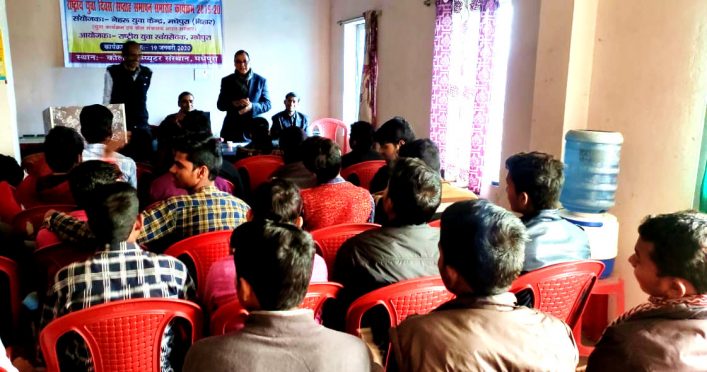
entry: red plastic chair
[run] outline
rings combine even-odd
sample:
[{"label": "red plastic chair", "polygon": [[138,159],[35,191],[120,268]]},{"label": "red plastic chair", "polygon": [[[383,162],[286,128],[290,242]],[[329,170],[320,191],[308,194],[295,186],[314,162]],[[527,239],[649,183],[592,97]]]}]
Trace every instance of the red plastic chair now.
[{"label": "red plastic chair", "polygon": [[39,341],[48,371],[59,371],[59,364],[56,345],[59,338],[68,332],[75,332],[85,340],[93,360],[96,372],[109,371],[159,371],[161,342],[165,327],[175,318],[183,318],[191,327],[191,339],[192,343],[201,338],[202,314],[198,305],[188,301],[174,299],[152,298],[150,299],[133,299],[102,304],[68,314],[52,321],[41,331]]},{"label": "red plastic chair", "polygon": [[80,249],[61,242],[38,248],[33,253],[35,260],[41,269],[37,274],[40,275],[46,275],[47,288],[40,288],[40,293],[44,293],[50,286],[54,284],[54,278],[57,272],[64,267],[76,262],[81,262],[86,260],[96,252],[93,251]]},{"label": "red plastic chair", "polygon": [[230,238],[232,231],[228,230],[205,233],[190,237],[180,241],[174,244],[163,253],[181,259],[184,255],[193,263],[193,267],[195,271],[192,275],[196,282],[197,286],[197,293],[200,298],[203,297],[204,284],[209,270],[213,263],[230,255]]},{"label": "red plastic chair", "polygon": [[427,224],[431,227],[441,228],[441,219],[438,219],[436,220],[431,221]]},{"label": "red plastic chair", "polygon": [[14,217],[22,211],[22,208],[18,202],[15,197],[15,188],[6,181],[2,181],[0,184],[0,205],[3,207],[0,207],[0,221],[5,222],[3,223],[11,224]]},{"label": "red plastic chair", "polygon": [[593,287],[604,268],[604,264],[599,261],[585,260],[554,264],[519,276],[512,284],[510,292],[517,293],[526,289],[531,290],[534,297],[534,308],[557,317],[573,328],[579,319],[585,307]]},{"label": "red plastic chair", "polygon": [[334,265],[337,251],[346,240],[362,232],[381,227],[378,224],[366,223],[360,224],[345,224],[326,227],[311,232],[312,237],[315,242],[317,251],[324,259],[327,265],[329,277],[333,277]]},{"label": "red plastic chair", "polygon": [[397,326],[410,315],[417,314],[426,314],[454,297],[445,287],[440,276],[432,276],[402,281],[373,291],[355,300],[348,309],[346,317],[346,332],[356,336],[360,338],[360,330],[361,320],[366,312],[375,306],[382,305],[388,313],[391,327]]},{"label": "red plastic chair", "polygon": [[373,178],[380,168],[386,165],[385,160],[373,160],[359,163],[349,166],[341,171],[341,176],[345,179],[351,181],[352,176],[356,176],[358,180],[358,185],[366,189],[369,189],[370,183]]},{"label": "red plastic chair", "polygon": [[339,145],[343,154],[348,153],[349,151],[348,136],[349,128],[343,121],[332,118],[322,118],[316,120],[310,124],[310,131],[313,133],[319,133],[319,136],[331,139]]},{"label": "red plastic chair", "polygon": [[60,204],[56,204],[52,205],[44,205],[38,206],[24,210],[15,216],[12,223],[13,231],[17,234],[33,240],[42,224],[46,212],[53,209],[62,212],[69,212],[76,209],[76,205]]},{"label": "red plastic chair", "polygon": [[[248,312],[241,306],[239,301],[236,299],[217,309],[212,316],[210,329],[211,335],[221,335],[232,332],[238,331],[243,328]],[[328,299],[335,299],[342,288],[342,284],[331,282],[324,283],[314,283],[309,285],[307,293],[300,307],[301,308],[313,310],[315,318],[319,318],[324,304]]]},{"label": "red plastic chair", "polygon": [[[12,260],[8,258],[0,256],[0,274],[6,277],[9,288],[8,289],[9,298],[4,298],[0,300],[0,304],[3,306],[9,306],[11,314],[11,322],[10,327],[6,328],[11,330],[16,328],[19,323],[19,316],[21,304],[19,277],[17,264]],[[7,322],[9,319],[2,319],[1,322]]]},{"label": "red plastic chair", "polygon": [[240,173],[242,168],[247,175],[251,192],[255,190],[261,184],[268,181],[277,170],[284,165],[284,161],[281,156],[273,155],[257,155],[243,159],[242,159],[234,163],[234,167],[239,170]]}]

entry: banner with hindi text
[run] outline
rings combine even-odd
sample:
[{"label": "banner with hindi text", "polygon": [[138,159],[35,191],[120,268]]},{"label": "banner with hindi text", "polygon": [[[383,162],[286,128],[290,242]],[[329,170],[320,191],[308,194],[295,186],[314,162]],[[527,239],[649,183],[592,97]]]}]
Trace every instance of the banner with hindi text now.
[{"label": "banner with hindi text", "polygon": [[141,44],[143,63],[189,66],[221,65],[223,53],[222,0],[177,0],[173,1],[137,0],[107,1],[97,0],[60,0],[61,8],[65,62],[65,67],[92,66],[101,67],[122,62],[120,53],[123,43],[133,39]]}]

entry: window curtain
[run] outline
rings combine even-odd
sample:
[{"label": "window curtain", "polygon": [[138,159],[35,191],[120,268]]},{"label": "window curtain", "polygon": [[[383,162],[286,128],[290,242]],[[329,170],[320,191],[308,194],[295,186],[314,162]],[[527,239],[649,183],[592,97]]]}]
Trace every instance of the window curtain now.
[{"label": "window curtain", "polygon": [[359,107],[359,120],[370,122],[375,127],[377,123],[377,93],[378,59],[377,53],[378,15],[376,11],[372,10],[364,13],[365,27],[365,47],[364,62],[362,72]]},{"label": "window curtain", "polygon": [[[439,146],[441,164],[445,179],[466,185],[471,190],[478,194],[482,186],[487,131],[489,123],[492,92],[493,69],[497,0],[436,0],[436,18],[434,44],[430,131],[430,138]],[[505,69],[506,65],[498,67]]]}]

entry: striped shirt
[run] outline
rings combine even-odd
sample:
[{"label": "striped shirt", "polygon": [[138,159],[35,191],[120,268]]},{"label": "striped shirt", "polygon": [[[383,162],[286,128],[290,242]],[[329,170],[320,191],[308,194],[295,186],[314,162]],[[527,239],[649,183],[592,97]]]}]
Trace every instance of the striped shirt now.
[{"label": "striped shirt", "polygon": [[122,173],[122,180],[128,183],[135,188],[137,188],[137,170],[135,161],[131,158],[123,155],[117,152],[112,152],[110,156],[106,156],[106,145],[99,143],[87,144],[82,154],[82,161],[99,160],[114,164],[116,164]]}]

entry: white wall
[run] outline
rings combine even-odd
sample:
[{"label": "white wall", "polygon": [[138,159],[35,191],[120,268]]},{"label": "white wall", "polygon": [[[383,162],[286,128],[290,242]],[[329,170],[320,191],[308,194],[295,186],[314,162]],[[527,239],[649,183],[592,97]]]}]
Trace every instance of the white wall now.
[{"label": "white wall", "polygon": [[[296,91],[301,98],[301,111],[313,117],[328,116],[329,110],[330,0],[266,0],[254,1],[224,0],[224,67],[213,70],[209,81],[194,81],[194,69],[151,66],[155,74],[148,95],[148,106],[151,124],[158,124],[166,115],[177,111],[176,99],[178,94],[186,89],[196,95],[195,105],[199,109],[211,111],[213,128],[216,133],[220,130],[224,114],[216,109],[221,77],[233,72],[233,53],[239,49],[246,49],[251,54],[253,71],[262,75],[268,80],[273,108],[267,117],[283,109],[284,95],[290,91]],[[18,125],[20,134],[44,133],[41,111],[49,106],[98,104],[102,99],[104,68],[64,68],[59,5],[58,0],[23,0],[8,2],[8,17],[15,67]]]},{"label": "white wall", "polygon": [[8,35],[8,29],[5,0],[0,0],[0,30],[4,50],[6,81],[0,81],[0,154],[13,156],[19,160],[19,148],[17,136],[14,85],[13,72],[11,60],[10,45]]},{"label": "white wall", "polygon": [[435,10],[434,6],[426,7],[422,1],[378,0],[332,0],[331,23],[331,76],[330,97],[332,117],[341,117],[342,113],[343,37],[343,27],[336,24],[336,21],[357,17],[367,10],[380,10],[378,42],[379,60],[378,97],[378,125],[397,115],[405,117],[412,125],[414,130],[419,137],[427,137],[429,133],[430,89],[431,89]]}]

